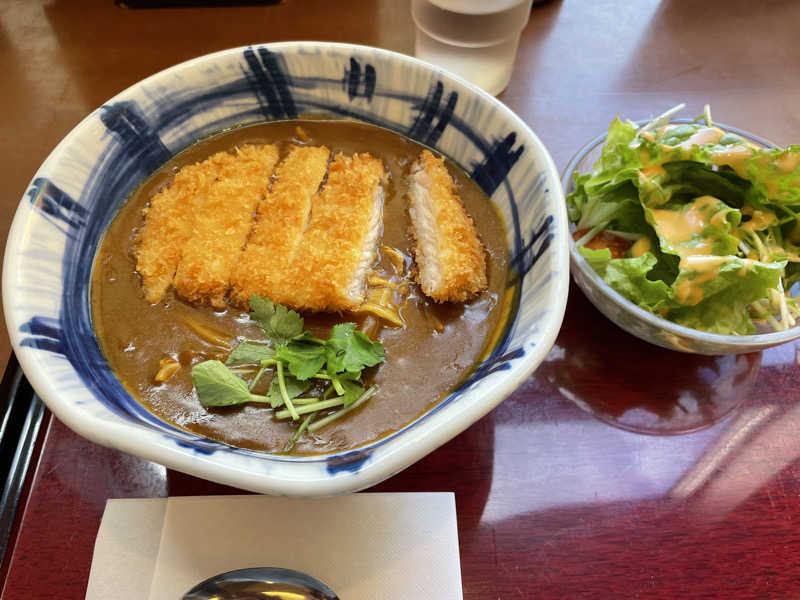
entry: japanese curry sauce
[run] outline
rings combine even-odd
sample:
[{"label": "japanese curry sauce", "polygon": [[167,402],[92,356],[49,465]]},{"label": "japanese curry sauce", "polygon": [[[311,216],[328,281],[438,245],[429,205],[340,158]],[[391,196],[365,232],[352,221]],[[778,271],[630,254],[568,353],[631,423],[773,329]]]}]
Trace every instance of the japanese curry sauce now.
[{"label": "japanese curry sauce", "polygon": [[[299,125],[308,136],[301,143],[327,146],[334,152],[368,152],[382,160],[390,172],[385,199],[382,245],[388,245],[412,257],[406,178],[409,168],[423,147],[388,130],[347,121],[305,121],[277,122],[237,129],[197,143],[168,162],[139,187],[112,222],[96,257],[92,282],[92,313],[97,336],[110,366],[127,390],[154,414],[180,428],[239,447],[280,453],[295,429],[287,422],[275,420],[268,405],[259,404],[207,409],[201,405],[194,394],[191,379],[191,365],[210,359],[226,360],[227,351],[200,338],[184,321],[189,318],[226,338],[234,346],[238,338],[263,339],[263,334],[247,317],[246,313],[232,307],[225,311],[191,305],[176,297],[171,289],[159,305],[146,303],[135,267],[135,235],[143,223],[142,210],[157,191],[170,182],[173,173],[182,166],[202,160],[214,153],[245,144],[278,143],[283,157],[290,143],[298,143],[296,129]],[[385,345],[386,362],[366,371],[365,384],[376,383],[379,392],[362,407],[311,435],[305,433],[297,442],[293,454],[318,454],[356,447],[396,431],[432,407],[468,375],[492,344],[493,334],[502,327],[508,305],[506,294],[507,251],[503,222],[485,194],[459,167],[447,163],[466,209],[474,221],[486,251],[489,289],[467,304],[435,304],[424,297],[415,283],[401,312],[407,327],[399,330],[381,322],[366,332]],[[362,329],[366,315],[346,314],[304,314],[306,329],[324,337],[335,323],[353,321]],[[160,361],[168,356],[180,362],[181,368],[163,384],[154,380]],[[389,277],[394,267],[383,255],[375,273]],[[444,328],[436,332],[437,320]]]}]

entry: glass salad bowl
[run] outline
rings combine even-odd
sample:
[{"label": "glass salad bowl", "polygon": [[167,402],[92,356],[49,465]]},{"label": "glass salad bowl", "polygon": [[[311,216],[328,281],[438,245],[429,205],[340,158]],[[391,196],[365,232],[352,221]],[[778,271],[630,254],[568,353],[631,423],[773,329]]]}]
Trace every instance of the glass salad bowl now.
[{"label": "glass salad bowl", "polygon": [[[575,239],[570,235],[569,244],[571,265],[570,269],[575,282],[599,311],[625,331],[655,345],[681,352],[707,355],[740,354],[759,351],[800,338],[800,325],[779,331],[759,331],[755,334],[741,335],[729,335],[704,331],[678,324],[642,308],[619,293],[606,283],[579,251]],[[566,197],[575,190],[574,174],[590,173],[599,156],[608,136],[604,133],[588,143],[575,154],[562,173],[562,185]],[[714,122],[715,127],[739,136],[751,144],[772,149],[776,145],[744,130]],[[669,124],[686,124],[695,122],[690,119],[671,119]],[[792,296],[798,296],[797,283],[792,289]],[[635,123],[640,127],[650,122],[645,120]],[[577,228],[574,223],[570,223],[571,231],[575,232]]]}]

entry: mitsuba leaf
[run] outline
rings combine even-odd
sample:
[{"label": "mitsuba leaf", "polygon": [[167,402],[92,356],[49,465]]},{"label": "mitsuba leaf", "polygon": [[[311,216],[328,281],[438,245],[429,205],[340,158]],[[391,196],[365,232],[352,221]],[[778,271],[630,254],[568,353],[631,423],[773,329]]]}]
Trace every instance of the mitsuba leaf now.
[{"label": "mitsuba leaf", "polygon": [[196,364],[192,369],[192,380],[199,400],[203,406],[226,406],[244,403],[251,400],[250,392],[246,382],[234,374],[221,362],[217,360],[210,360]]},{"label": "mitsuba leaf", "polygon": [[252,294],[249,301],[250,309],[250,316],[265,332],[269,327],[270,320],[275,313],[275,307],[271,300],[267,299],[255,294]]},{"label": "mitsuba leaf", "polygon": [[342,408],[347,408],[362,396],[365,390],[363,386],[353,381],[348,381],[346,380],[341,382],[345,392],[341,397],[344,401]]},{"label": "mitsuba leaf", "polygon": [[286,363],[291,374],[299,380],[306,380],[319,372],[322,368],[326,359],[326,355],[325,346],[319,344],[314,342],[308,342],[293,340],[286,345],[277,347],[276,358]]},{"label": "mitsuba leaf", "polygon": [[[304,381],[300,381],[296,378],[290,375],[284,375],[284,384],[288,395],[291,401],[298,397],[309,389],[310,383]],[[273,377],[266,394],[272,408],[275,409],[284,405],[284,399],[280,390],[278,377]]]},{"label": "mitsuba leaf", "polygon": [[258,363],[262,360],[269,360],[275,358],[275,349],[261,342],[246,340],[237,345],[228,357],[225,364],[230,365]]},{"label": "mitsuba leaf", "polygon": [[385,356],[383,346],[378,342],[373,342],[364,334],[356,329],[355,323],[343,323],[333,327],[329,338],[325,345],[328,373],[332,375],[343,372],[358,373],[365,367],[372,366],[384,360]]},{"label": "mitsuba leaf", "polygon": [[270,339],[275,346],[283,345],[303,333],[303,318],[296,312],[280,304],[275,304],[270,300],[254,294],[250,299],[251,316]]}]

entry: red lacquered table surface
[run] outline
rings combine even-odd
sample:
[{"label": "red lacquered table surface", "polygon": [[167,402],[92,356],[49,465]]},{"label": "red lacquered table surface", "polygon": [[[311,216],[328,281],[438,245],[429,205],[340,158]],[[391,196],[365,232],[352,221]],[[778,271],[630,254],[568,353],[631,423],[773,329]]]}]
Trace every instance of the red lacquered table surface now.
[{"label": "red lacquered table surface", "polygon": [[[800,344],[791,344],[743,357],[700,357],[673,353],[641,343],[610,324],[573,287],[561,335],[539,370],[497,409],[437,451],[372,490],[377,491],[455,491],[464,593],[466,599],[556,598],[800,598]],[[795,43],[800,6],[792,2],[703,2],[552,1],[535,7],[522,41],[513,81],[501,98],[535,129],[561,167],[578,147],[601,131],[616,113],[638,120],[685,100],[694,115],[709,101],[717,119],[754,131],[781,144],[799,141],[800,47]],[[3,233],[30,176],[49,150],[83,115],[122,88],[152,72],[195,55],[227,47],[281,39],[325,39],[366,43],[412,53],[414,33],[405,2],[340,3],[287,1],[278,6],[131,11],[100,0],[94,2],[5,2],[0,9],[0,56],[8,84],[0,99],[4,123],[0,174],[5,182]],[[236,492],[85,441],[48,415],[44,423],[3,571],[3,599],[83,598],[100,518],[107,498],[226,493]],[[3,337],[3,361],[8,358],[8,341]]]}]

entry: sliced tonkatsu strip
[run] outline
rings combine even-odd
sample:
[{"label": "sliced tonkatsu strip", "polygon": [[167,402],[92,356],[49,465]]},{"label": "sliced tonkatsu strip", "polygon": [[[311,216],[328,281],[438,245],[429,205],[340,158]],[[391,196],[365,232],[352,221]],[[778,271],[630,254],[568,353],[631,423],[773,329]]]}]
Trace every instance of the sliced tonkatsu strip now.
[{"label": "sliced tonkatsu strip", "polygon": [[487,283],[484,250],[471,219],[467,214],[456,192],[453,180],[445,166],[443,158],[435,158],[431,152],[424,150],[412,167],[409,184],[410,206],[409,211],[412,223],[412,232],[416,242],[415,259],[417,266],[416,278],[426,296],[438,302],[462,302],[486,289]]},{"label": "sliced tonkatsu strip", "polygon": [[137,264],[136,269],[142,279],[142,285],[147,301],[154,304],[160,302],[171,284],[181,257],[181,251],[192,233],[196,207],[207,194],[210,187],[215,181],[217,168],[223,165],[232,165],[236,159],[230,153],[219,153],[202,162],[182,167],[176,174],[171,184],[156,194],[144,210],[145,223],[138,236],[136,251]]},{"label": "sliced tonkatsu strip", "polygon": [[352,156],[337,155],[330,165],[324,189],[312,199],[310,222],[291,264],[285,287],[273,300],[300,309],[316,311],[335,311],[356,309],[363,301],[366,293],[366,277],[376,258],[377,246],[381,234],[384,196],[383,186],[387,177],[383,162],[365,153]]},{"label": "sliced tonkatsu strip", "polygon": [[269,298],[277,298],[287,286],[286,280],[290,272],[293,257],[308,224],[312,198],[319,188],[325,174],[330,151],[325,147],[292,146],[290,152],[277,167],[270,191],[258,205],[256,221],[246,246],[232,272],[230,298],[234,304],[245,306],[253,293]]},{"label": "sliced tonkatsu strip", "polygon": [[228,153],[219,153],[204,161],[215,180],[197,200],[191,232],[183,247],[173,282],[176,292],[183,298],[193,303],[208,304],[216,308],[224,308],[232,268],[239,258],[253,223],[253,215],[259,202],[267,192],[271,175],[278,158],[278,149],[275,145],[249,146],[237,148],[233,162]]}]

